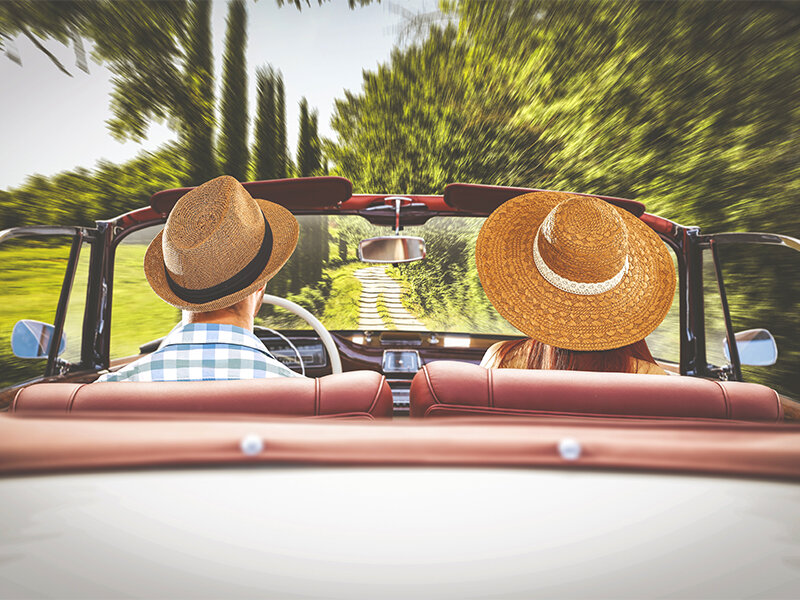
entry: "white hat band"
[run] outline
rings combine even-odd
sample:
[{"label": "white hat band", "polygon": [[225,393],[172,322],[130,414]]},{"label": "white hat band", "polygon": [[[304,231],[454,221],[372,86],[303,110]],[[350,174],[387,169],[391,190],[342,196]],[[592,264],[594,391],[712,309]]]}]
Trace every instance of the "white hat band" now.
[{"label": "white hat band", "polygon": [[607,280],[599,282],[578,282],[562,277],[549,268],[539,251],[538,244],[540,228],[537,232],[533,245],[533,254],[535,266],[541,275],[551,284],[555,287],[563,291],[579,295],[597,295],[609,291],[618,285],[629,269],[629,258],[626,254],[624,264],[620,271],[613,277]]}]

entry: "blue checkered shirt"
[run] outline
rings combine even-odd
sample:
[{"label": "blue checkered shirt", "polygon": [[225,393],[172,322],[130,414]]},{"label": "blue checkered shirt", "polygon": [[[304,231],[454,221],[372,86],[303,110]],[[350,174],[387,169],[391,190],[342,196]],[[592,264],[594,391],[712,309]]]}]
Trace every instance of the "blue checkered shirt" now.
[{"label": "blue checkered shirt", "polygon": [[194,323],[180,324],[167,335],[156,351],[126,366],[118,371],[103,375],[96,381],[145,381],[149,382],[253,379],[276,377],[293,377],[300,376],[274,358],[260,340],[251,332],[236,326],[224,324]]}]

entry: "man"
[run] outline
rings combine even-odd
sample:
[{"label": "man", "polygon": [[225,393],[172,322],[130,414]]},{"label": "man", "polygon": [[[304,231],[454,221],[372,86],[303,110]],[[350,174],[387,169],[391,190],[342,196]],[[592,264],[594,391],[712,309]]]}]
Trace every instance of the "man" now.
[{"label": "man", "polygon": [[247,379],[298,375],[276,360],[253,333],[254,317],[261,305],[266,282],[277,273],[293,252],[298,238],[298,223],[290,212],[277,204],[253,198],[237,180],[229,176],[222,176],[205,183],[182,196],[172,209],[163,231],[154,238],[145,255],[144,268],[150,287],[166,302],[184,311],[182,322],[171,331],[156,351],[115,372],[103,375],[96,381],[181,381]]}]

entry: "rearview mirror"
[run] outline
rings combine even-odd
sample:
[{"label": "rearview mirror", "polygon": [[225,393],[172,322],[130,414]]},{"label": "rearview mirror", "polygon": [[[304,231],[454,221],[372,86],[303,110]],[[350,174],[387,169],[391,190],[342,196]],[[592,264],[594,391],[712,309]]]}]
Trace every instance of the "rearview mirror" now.
[{"label": "rearview mirror", "polygon": [[[771,333],[765,329],[752,329],[735,333],[736,344],[741,364],[752,366],[766,366],[773,365],[777,361],[778,353],[777,345]],[[723,351],[726,359],[730,362],[730,356],[727,338],[723,342]]]},{"label": "rearview mirror", "polygon": [[[22,320],[16,323],[12,332],[11,343],[13,354],[20,358],[36,359],[47,358],[48,356],[55,328],[51,325],[33,320]],[[62,333],[58,352],[59,356],[66,348],[66,335]]]},{"label": "rearview mirror", "polygon": [[419,237],[391,236],[389,237],[379,237],[362,240],[359,245],[358,254],[360,261],[370,263],[402,263],[420,260],[426,257],[426,249],[424,239]]}]

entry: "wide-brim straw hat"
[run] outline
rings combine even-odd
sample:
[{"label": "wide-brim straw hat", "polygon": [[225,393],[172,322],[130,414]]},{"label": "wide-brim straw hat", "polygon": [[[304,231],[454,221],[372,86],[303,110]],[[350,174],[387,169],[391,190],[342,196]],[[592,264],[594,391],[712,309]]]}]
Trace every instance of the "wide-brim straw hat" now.
[{"label": "wide-brim straw hat", "polygon": [[170,213],[164,228],[152,241],[145,254],[144,270],[149,283],[156,294],[169,304],[193,312],[217,310],[235,304],[257,290],[278,271],[289,258],[297,245],[299,230],[297,221],[286,208],[265,200],[252,198],[245,188],[233,177],[221,176],[194,188],[179,199]]},{"label": "wide-brim straw hat", "polygon": [[662,322],[672,304],[675,287],[675,267],[664,242],[640,219],[623,209],[594,197],[555,192],[532,192],[510,199],[494,211],[483,224],[476,245],[477,270],[485,293],[496,310],[517,329],[534,339],[556,347],[581,351],[614,349],[642,340]]}]

